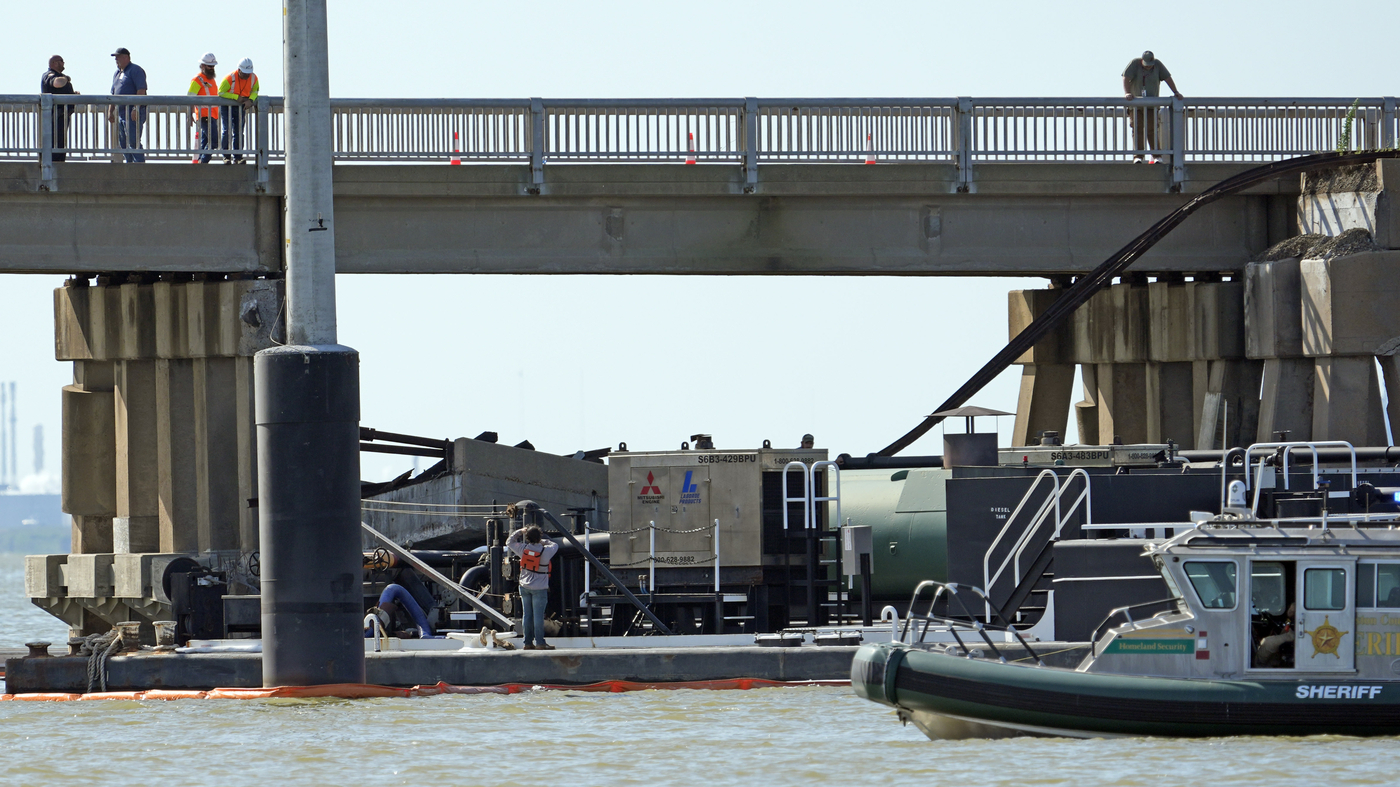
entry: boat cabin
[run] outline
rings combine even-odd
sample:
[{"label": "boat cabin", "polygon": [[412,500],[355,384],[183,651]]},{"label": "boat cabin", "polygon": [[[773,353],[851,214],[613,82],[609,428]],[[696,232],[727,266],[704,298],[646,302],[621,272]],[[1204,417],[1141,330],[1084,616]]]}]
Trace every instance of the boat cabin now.
[{"label": "boat cabin", "polygon": [[1169,588],[1171,598],[1116,610],[1095,635],[1092,650],[1078,668],[1083,672],[1211,678],[1297,681],[1300,676],[1394,679],[1400,672],[1400,530],[1391,529],[1400,522],[1366,522],[1366,526],[1329,527],[1325,520],[1312,526],[1284,527],[1272,523],[1204,524],[1146,548]]}]

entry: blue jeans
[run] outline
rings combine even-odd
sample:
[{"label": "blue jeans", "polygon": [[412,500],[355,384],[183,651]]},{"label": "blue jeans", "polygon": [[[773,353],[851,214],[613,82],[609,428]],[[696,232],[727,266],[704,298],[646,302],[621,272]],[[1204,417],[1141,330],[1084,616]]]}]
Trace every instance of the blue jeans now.
[{"label": "blue jeans", "polygon": [[524,644],[542,646],[546,644],[544,636],[544,619],[548,596],[548,589],[539,589],[521,588],[522,613]]},{"label": "blue jeans", "polygon": [[118,147],[125,151],[129,150],[133,152],[123,154],[127,163],[145,163],[145,155],[139,152],[141,132],[144,119],[140,110],[135,107],[125,106],[118,106],[117,111],[118,139]]},{"label": "blue jeans", "polygon": [[[198,119],[198,148],[202,151],[209,151],[214,145],[218,133],[220,120],[216,118],[202,117]],[[206,153],[199,157],[199,162],[207,164],[211,158],[210,154]]]},{"label": "blue jeans", "polygon": [[[225,151],[242,149],[243,109],[239,106],[223,108],[224,119],[221,140],[221,146]],[[231,159],[236,162],[241,162],[244,157],[240,154],[234,154]],[[227,153],[224,160],[231,158]]]}]

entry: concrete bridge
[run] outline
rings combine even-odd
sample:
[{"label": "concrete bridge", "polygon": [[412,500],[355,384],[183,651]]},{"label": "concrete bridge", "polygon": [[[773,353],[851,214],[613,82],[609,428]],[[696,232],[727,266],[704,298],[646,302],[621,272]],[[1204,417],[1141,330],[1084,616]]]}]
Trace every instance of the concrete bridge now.
[{"label": "concrete bridge", "polygon": [[[1395,144],[1395,98],[1362,101],[1353,124],[1346,120],[1351,101],[1336,99],[916,99],[805,100],[752,99],[617,101],[344,100],[333,102],[336,148],[336,257],[341,273],[596,273],[864,275],[1068,275],[1087,271],[1189,195],[1254,163],[1334,147],[1348,128],[1359,147]],[[110,166],[122,153],[105,111],[115,105],[146,107],[143,148],[150,161],[187,163],[201,152],[188,119],[193,99],[182,97],[117,98],[0,96],[0,266],[0,272],[100,272],[271,273],[281,270],[283,249],[281,100],[265,97],[242,149],[213,152],[247,156],[243,166]],[[1297,232],[1297,183],[1276,183],[1211,205],[1153,250],[1134,269],[1148,274],[1238,272],[1252,255]],[[1133,138],[1136,125],[1156,129],[1156,140]],[[1130,165],[1135,157],[1158,158],[1160,165]],[[61,139],[55,121],[72,107]]]},{"label": "concrete bridge", "polygon": [[[1338,100],[1054,101],[791,102],[749,100],[734,102],[338,102],[336,109],[335,227],[337,265],[342,272],[1071,275],[1088,270],[1194,192],[1258,162],[1336,146],[1351,102]],[[259,545],[252,354],[283,341],[283,247],[291,233],[318,228],[284,226],[279,102],[264,98],[247,145],[242,166],[191,166],[190,99],[149,97],[143,146],[152,166],[119,165],[104,106],[138,100],[76,97],[63,146],[55,145],[54,98],[0,97],[0,221],[0,271],[78,274],[54,293],[56,359],[73,362],[75,382],[63,389],[63,509],[74,516],[73,555],[31,556],[26,569],[27,595],[82,634],[170,613],[158,579],[167,562],[190,554],[237,575],[250,574]],[[1063,432],[1072,409],[1084,440],[1175,441],[1184,448],[1244,444],[1282,428],[1301,436],[1376,444],[1400,418],[1399,396],[1382,409],[1380,390],[1400,391],[1400,319],[1391,308],[1400,256],[1399,170],[1392,159],[1362,177],[1321,184],[1277,183],[1208,206],[1132,268],[1135,274],[1097,296],[1025,357],[1014,441],[1024,445],[1045,429]],[[1250,266],[1252,256],[1304,229],[1328,236],[1365,228],[1374,242],[1365,253],[1312,258],[1313,244]],[[1361,105],[1351,139],[1362,147],[1395,143],[1395,101],[1380,99]],[[1009,327],[1013,335],[1065,290],[1012,292]],[[1160,148],[1135,146],[1130,128],[1139,109],[1158,123]],[[522,449],[473,444],[501,467]],[[1218,416],[1228,405],[1230,434],[1219,438]],[[1084,400],[1072,403],[1076,366]],[[1159,157],[1161,164],[1131,164],[1137,155]]]}]

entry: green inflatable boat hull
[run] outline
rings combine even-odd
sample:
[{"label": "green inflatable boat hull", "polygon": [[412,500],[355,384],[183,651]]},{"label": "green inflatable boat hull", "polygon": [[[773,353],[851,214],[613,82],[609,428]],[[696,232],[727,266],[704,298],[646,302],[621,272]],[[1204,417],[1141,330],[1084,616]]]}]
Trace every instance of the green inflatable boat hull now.
[{"label": "green inflatable boat hull", "polygon": [[895,708],[932,738],[1001,737],[1013,735],[1038,735],[1082,737],[1165,736],[1170,737],[1206,737],[1252,735],[1318,735],[1381,736],[1400,735],[1400,681],[1360,680],[1353,675],[1320,678],[1316,673],[1275,680],[1222,680],[1101,674],[948,655],[891,643],[862,645],[852,662],[852,686],[857,695]]}]

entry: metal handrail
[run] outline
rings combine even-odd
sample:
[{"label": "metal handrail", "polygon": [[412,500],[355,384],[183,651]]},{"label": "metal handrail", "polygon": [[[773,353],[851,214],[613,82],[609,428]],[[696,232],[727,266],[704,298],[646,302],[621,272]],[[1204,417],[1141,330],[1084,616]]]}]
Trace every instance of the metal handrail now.
[{"label": "metal handrail", "polygon": [[1146,607],[1169,603],[1173,604],[1177,612],[1181,611],[1181,600],[1177,597],[1168,597],[1168,598],[1128,605],[1112,609],[1095,630],[1091,638],[1091,656],[1098,657],[1097,646],[1101,633],[1117,615],[1123,614],[1126,621],[1124,625],[1128,625],[1136,622],[1131,615],[1131,610]]},{"label": "metal handrail", "polygon": [[[844,98],[747,98],[683,99],[333,99],[331,105],[336,160],[394,162],[496,161],[530,163],[535,188],[543,183],[544,166],[551,161],[684,162],[692,134],[695,160],[743,165],[746,173],[745,193],[754,191],[757,164],[804,162],[942,162],[956,165],[961,191],[971,190],[973,161],[1021,160],[1109,161],[1144,155],[1170,156],[1172,184],[1183,183],[1185,161],[1255,160],[1288,157],[1336,147],[1354,100],[1344,98]],[[8,95],[0,95],[0,158],[37,157],[45,167],[41,182],[51,189],[53,150],[79,152],[54,139],[55,108],[130,106],[171,109],[235,104],[216,97]],[[1394,147],[1398,134],[1396,97],[1358,99],[1352,133],[1358,149]],[[283,156],[282,97],[262,96],[249,132],[259,169]],[[198,152],[196,146],[160,145],[153,154],[175,158]],[[108,145],[82,146],[84,152],[119,154],[114,130],[108,129]],[[1151,126],[1139,147],[1133,125]]]},{"label": "metal handrail", "polygon": [[[1057,541],[1067,521],[1076,513],[1080,503],[1084,503],[1086,510],[1086,524],[1092,526],[1091,480],[1086,470],[1076,467],[1065,480],[1064,484],[1056,491],[1056,525],[1050,540]],[[1029,529],[1023,534],[1015,551],[1013,569],[1017,585],[1023,580],[1020,567],[1021,556],[1030,543],[1034,530],[1038,530],[1038,525]],[[1077,476],[1084,478],[1084,488],[1068,509],[1061,512],[1060,500],[1069,490],[1069,484]]]},{"label": "metal handrail", "polygon": [[[784,466],[781,479],[783,496],[782,519],[784,535],[788,532],[789,527],[788,512],[788,503],[799,502],[803,504],[803,527],[804,531],[813,527],[814,507],[811,502],[812,483],[811,478],[812,474],[811,467],[801,461],[790,461]],[[795,466],[801,469],[803,473],[802,484],[803,491],[801,497],[791,497],[788,492],[788,472]]]},{"label": "metal handrail", "polygon": [[[1002,664],[1009,661],[988,635],[987,631],[1001,631],[1011,634],[1037,666],[1043,666],[1041,660],[1016,628],[1002,618],[1002,626],[995,626],[990,619],[988,625],[979,621],[961,595],[961,591],[968,591],[980,597],[985,605],[991,605],[986,592],[973,586],[924,579],[913,591],[899,639],[906,645],[922,645],[932,625],[947,626],[950,633],[968,658],[972,658],[972,652],[959,634],[960,630],[970,630],[979,635]],[[934,614],[933,609],[945,593],[952,599],[956,599],[969,620],[962,620]],[[916,606],[926,587],[935,589],[923,614],[918,614]],[[913,639],[913,632],[917,628],[918,640]]]},{"label": "metal handrail", "polygon": [[[810,501],[813,508],[811,525],[814,529],[817,524],[816,512],[815,508],[817,504],[834,502],[836,506],[836,515],[833,521],[839,525],[842,520],[841,507],[840,476],[840,465],[834,460],[823,460],[812,463],[809,476],[810,492]],[[828,491],[830,491],[834,481],[835,495],[816,496],[816,476],[819,469],[828,469]]]},{"label": "metal handrail", "polygon": [[[1334,440],[1336,441],[1307,441],[1256,443],[1249,446],[1245,451],[1245,468],[1248,475],[1250,462],[1256,450],[1282,449],[1282,468],[1285,490],[1289,490],[1288,471],[1288,458],[1291,451],[1295,449],[1306,448],[1311,451],[1313,458],[1312,464],[1314,489],[1318,486],[1319,475],[1317,447],[1345,447],[1349,451],[1351,463],[1351,480],[1352,490],[1357,486],[1357,463],[1355,447],[1348,441]],[[1267,458],[1261,457],[1257,467],[1257,471],[1251,503],[1251,513],[1257,517],[1264,466]]]},{"label": "metal handrail", "polygon": [[[1006,568],[1016,548],[1015,544],[993,576],[990,570],[990,562],[997,547],[1044,478],[1050,478],[1053,484],[1052,490],[1017,540],[1018,545],[1026,531],[1037,528],[1044,519],[1053,504],[1056,511],[1056,519],[1059,519],[1058,513],[1060,484],[1058,475],[1052,469],[1044,469],[1038,474],[989,547],[984,555],[984,586],[990,590]],[[992,613],[992,608],[988,600],[986,614],[989,620]]]},{"label": "metal handrail", "polygon": [[[1083,468],[1075,468],[1066,478],[1063,485],[1057,484],[1053,492],[1056,524],[1050,538],[1052,542],[1058,540],[1066,523],[1075,515],[1082,502],[1086,507],[1086,525],[1092,528],[1091,478]],[[1003,561],[996,574],[989,579],[985,580],[985,556],[984,561],[984,578],[990,591],[1010,561],[1015,579],[1015,587],[1019,587],[1024,578],[1021,569],[1021,558],[1042,524],[1048,511],[1048,505],[1042,504],[1040,512],[1024,530],[1013,545],[1011,553]],[[1084,487],[1067,510],[1063,510],[1061,504],[1063,496],[1069,491],[1069,484],[1077,476],[1084,478]],[[1033,492],[1036,485],[1033,484],[1023,499],[1023,504]],[[1015,516],[1014,512],[1008,519],[1008,527]],[[1054,471],[1045,469],[1042,473]]]}]

